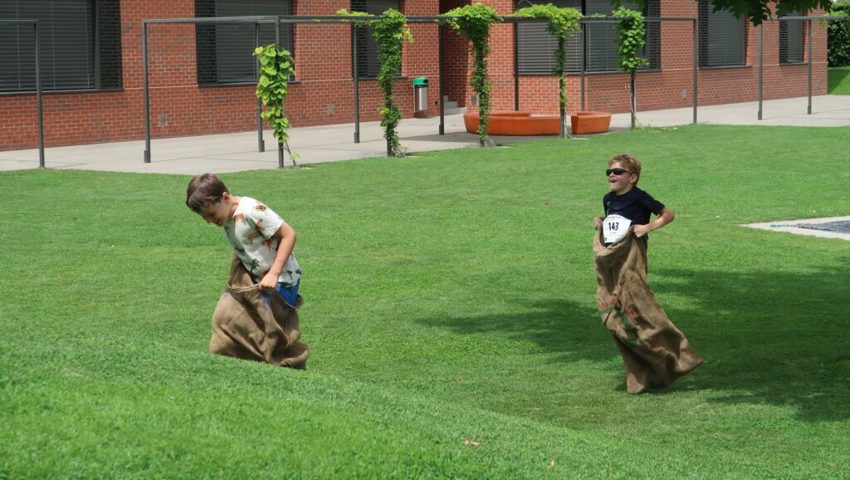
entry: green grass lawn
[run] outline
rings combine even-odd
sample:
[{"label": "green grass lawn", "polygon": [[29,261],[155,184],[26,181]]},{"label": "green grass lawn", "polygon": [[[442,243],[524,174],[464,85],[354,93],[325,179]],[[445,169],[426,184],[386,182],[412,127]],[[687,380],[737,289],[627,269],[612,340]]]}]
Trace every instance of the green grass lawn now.
[{"label": "green grass lawn", "polygon": [[828,73],[828,90],[829,94],[846,95],[850,95],[850,66],[846,66],[844,67],[837,67],[829,68]]},{"label": "green grass lawn", "polygon": [[[312,354],[306,373],[209,355],[210,316],[226,280],[230,254],[220,229],[206,224],[183,205],[188,177],[48,170],[0,173],[0,478],[274,478],[278,479],[547,478],[848,478],[850,474],[850,333],[850,242],[741,228],[742,223],[850,214],[845,159],[850,129],[698,126],[666,129],[645,129],[573,141],[547,140],[500,148],[436,152],[405,159],[368,159],[290,170],[249,172],[222,176],[234,193],[255,196],[279,211],[298,231],[297,255],[304,270],[302,328]],[[675,223],[650,235],[650,283],[668,314],[706,359],[706,365],[663,392],[632,396],[625,392],[622,362],[596,311],[591,218],[600,212],[607,158],[627,150],[645,161],[640,185],[677,212]]]}]

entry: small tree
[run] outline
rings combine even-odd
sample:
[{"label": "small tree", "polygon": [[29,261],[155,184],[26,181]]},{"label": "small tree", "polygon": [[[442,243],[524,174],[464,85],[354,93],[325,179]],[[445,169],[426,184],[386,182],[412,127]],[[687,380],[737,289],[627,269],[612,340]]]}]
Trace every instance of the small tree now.
[{"label": "small tree", "polygon": [[[401,117],[400,110],[394,101],[393,88],[396,74],[401,68],[403,41],[412,42],[413,38],[406,22],[406,17],[400,12],[391,8],[382,13],[380,20],[364,21],[355,21],[355,26],[361,28],[372,26],[372,34],[378,46],[381,65],[377,79],[384,96],[384,102],[380,112],[382,119],[381,124],[387,144],[387,155],[393,157],[404,157],[404,151],[401,145],[397,130]],[[364,12],[348,12],[345,8],[336,12],[340,15],[361,16],[369,16]]]},{"label": "small tree", "polygon": [[631,128],[635,128],[636,118],[636,73],[637,69],[650,63],[639,54],[644,47],[646,30],[643,15],[639,12],[624,7],[620,7],[613,11],[613,16],[621,20],[616,25],[619,43],[618,48],[619,59],[618,66],[620,70],[630,74],[630,94]]},{"label": "small tree", "polygon": [[487,57],[490,51],[489,42],[490,25],[502,19],[493,8],[479,3],[475,3],[452,9],[444,14],[449,19],[444,21],[461,35],[466,37],[472,42],[474,62],[474,69],[470,84],[478,96],[479,102],[479,126],[478,130],[481,146],[489,147],[495,145],[486,132],[489,121],[489,113],[491,109],[490,94],[492,84],[489,80],[487,68]]},{"label": "small tree", "polygon": [[292,153],[288,144],[289,137],[287,132],[290,124],[284,113],[284,104],[287,93],[289,79],[294,75],[294,62],[291,54],[287,49],[279,48],[274,44],[256,48],[253,55],[258,58],[260,65],[259,76],[255,95],[260,98],[265,108],[261,114],[262,118],[268,120],[273,129],[273,133],[278,142],[279,167],[284,167],[284,150],[289,154],[295,167],[297,156]]},{"label": "small tree", "polygon": [[565,69],[566,65],[566,56],[565,47],[567,39],[572,35],[580,30],[580,21],[582,14],[575,9],[567,7],[561,8],[551,4],[535,5],[517,10],[514,15],[521,17],[548,19],[547,30],[558,39],[558,48],[554,51],[556,63],[553,70],[559,81],[559,106],[561,126],[561,138],[567,138],[566,117],[567,94]]}]

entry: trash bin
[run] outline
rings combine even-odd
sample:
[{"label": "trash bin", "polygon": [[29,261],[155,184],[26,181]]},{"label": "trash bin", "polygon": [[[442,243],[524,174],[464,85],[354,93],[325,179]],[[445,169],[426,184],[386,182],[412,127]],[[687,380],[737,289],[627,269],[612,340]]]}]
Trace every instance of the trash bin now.
[{"label": "trash bin", "polygon": [[428,79],[425,77],[415,77],[412,82],[414,87],[414,116],[420,117],[425,115],[425,112],[428,107]]}]

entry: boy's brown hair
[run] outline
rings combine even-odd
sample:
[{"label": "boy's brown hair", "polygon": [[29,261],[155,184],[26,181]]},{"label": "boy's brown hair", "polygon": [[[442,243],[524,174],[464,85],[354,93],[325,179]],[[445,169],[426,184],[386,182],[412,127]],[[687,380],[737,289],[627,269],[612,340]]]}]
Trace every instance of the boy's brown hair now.
[{"label": "boy's brown hair", "polygon": [[639,180],[641,171],[641,163],[636,157],[630,154],[623,153],[614,156],[608,161],[609,168],[614,162],[619,162],[621,166],[631,173],[637,175],[636,185]]},{"label": "boy's brown hair", "polygon": [[229,192],[226,186],[216,175],[209,173],[205,173],[192,178],[187,188],[187,192],[186,205],[196,213],[200,213],[200,211],[204,206],[216,203],[222,200],[223,194]]}]

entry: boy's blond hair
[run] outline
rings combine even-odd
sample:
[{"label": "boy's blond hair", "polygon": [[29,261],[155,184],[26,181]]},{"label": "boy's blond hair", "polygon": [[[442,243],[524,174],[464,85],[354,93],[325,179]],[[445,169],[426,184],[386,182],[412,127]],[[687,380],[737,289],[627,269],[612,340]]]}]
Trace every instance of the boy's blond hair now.
[{"label": "boy's blond hair", "polygon": [[624,153],[613,156],[608,162],[609,168],[614,162],[619,162],[621,166],[633,174],[637,175],[636,185],[640,178],[641,170],[641,162],[634,156],[630,154]]},{"label": "boy's blond hair", "polygon": [[216,203],[222,200],[224,193],[228,193],[228,190],[224,183],[215,175],[210,173],[205,173],[192,178],[187,188],[187,192],[186,205],[196,213],[200,213],[200,211],[204,206]]}]

